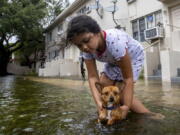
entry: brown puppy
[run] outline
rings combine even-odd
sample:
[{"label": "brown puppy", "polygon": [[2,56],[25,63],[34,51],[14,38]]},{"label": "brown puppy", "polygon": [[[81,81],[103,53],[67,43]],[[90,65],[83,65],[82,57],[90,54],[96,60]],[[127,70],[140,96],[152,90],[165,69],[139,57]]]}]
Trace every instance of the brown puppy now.
[{"label": "brown puppy", "polygon": [[109,86],[103,87],[101,83],[96,82],[95,85],[101,95],[102,104],[103,108],[99,113],[100,113],[99,116],[98,122],[107,122],[107,125],[111,125],[115,123],[117,121],[121,120],[122,118],[122,112],[120,108],[121,92],[121,90],[116,86]]}]

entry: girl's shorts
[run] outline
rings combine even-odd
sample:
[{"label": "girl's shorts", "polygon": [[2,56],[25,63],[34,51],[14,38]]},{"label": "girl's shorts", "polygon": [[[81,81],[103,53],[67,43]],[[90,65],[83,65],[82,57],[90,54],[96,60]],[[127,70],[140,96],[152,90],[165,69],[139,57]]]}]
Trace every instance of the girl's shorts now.
[{"label": "girl's shorts", "polygon": [[[120,67],[116,65],[108,63],[105,63],[103,71],[109,79],[118,81],[122,81],[124,80],[123,77]],[[139,57],[136,61],[132,62],[133,75],[133,79],[135,83],[137,81],[143,66],[144,60],[144,56],[142,57],[143,56]]]}]

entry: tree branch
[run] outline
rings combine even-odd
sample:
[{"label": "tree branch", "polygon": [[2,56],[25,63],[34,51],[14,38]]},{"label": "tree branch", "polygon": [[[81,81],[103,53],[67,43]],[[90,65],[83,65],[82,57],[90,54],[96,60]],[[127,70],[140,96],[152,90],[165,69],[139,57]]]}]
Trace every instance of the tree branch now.
[{"label": "tree branch", "polygon": [[23,47],[24,43],[20,43],[22,44],[18,44],[20,45],[10,51],[10,53],[12,53],[18,50]]},{"label": "tree branch", "polygon": [[4,45],[3,44],[5,38],[5,34],[3,32],[2,34],[0,42],[0,45]]},{"label": "tree branch", "polygon": [[5,36],[5,41],[7,46],[9,47],[9,41]]},{"label": "tree branch", "polygon": [[8,50],[9,49],[16,46],[18,42],[19,44],[20,42],[20,40],[17,40],[16,42],[11,45],[8,46]]}]

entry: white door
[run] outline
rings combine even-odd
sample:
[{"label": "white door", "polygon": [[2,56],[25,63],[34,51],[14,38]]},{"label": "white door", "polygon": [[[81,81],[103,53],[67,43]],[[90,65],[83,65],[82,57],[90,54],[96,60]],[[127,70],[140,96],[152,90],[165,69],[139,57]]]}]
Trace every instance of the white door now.
[{"label": "white door", "polygon": [[180,32],[180,5],[178,6],[177,6],[171,9],[172,25],[173,25],[173,26],[172,30],[175,31],[179,30]]}]

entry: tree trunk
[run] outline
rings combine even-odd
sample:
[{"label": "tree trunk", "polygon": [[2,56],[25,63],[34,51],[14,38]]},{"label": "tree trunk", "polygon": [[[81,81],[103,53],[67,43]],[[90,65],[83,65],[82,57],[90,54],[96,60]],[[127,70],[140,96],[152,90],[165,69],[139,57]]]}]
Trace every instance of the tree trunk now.
[{"label": "tree trunk", "polygon": [[10,55],[10,53],[5,50],[5,49],[1,44],[0,46],[0,76],[4,76],[8,74],[7,71],[7,66],[9,61]]}]

